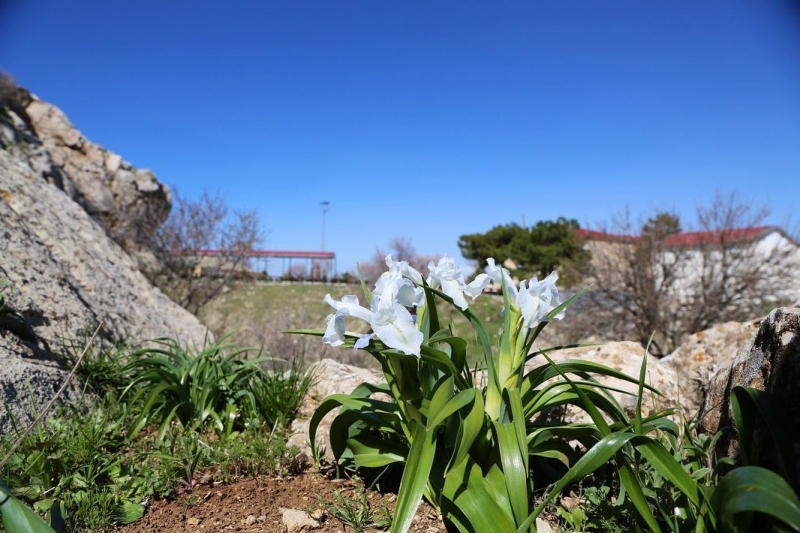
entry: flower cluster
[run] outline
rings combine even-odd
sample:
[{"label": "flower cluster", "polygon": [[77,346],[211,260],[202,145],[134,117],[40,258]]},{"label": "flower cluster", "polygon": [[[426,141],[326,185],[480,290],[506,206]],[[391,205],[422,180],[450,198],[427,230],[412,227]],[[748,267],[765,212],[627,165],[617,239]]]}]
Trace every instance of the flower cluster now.
[{"label": "flower cluster", "polygon": [[[326,330],[322,341],[333,346],[344,344],[346,317],[358,318],[370,324],[372,332],[360,337],[355,344],[355,348],[365,348],[373,337],[380,339],[386,346],[399,350],[406,354],[419,356],[424,335],[417,329],[416,316],[412,311],[417,311],[425,305],[424,285],[439,290],[451,299],[456,306],[463,310],[468,308],[467,295],[474,301],[491,282],[503,285],[511,305],[519,309],[525,328],[532,328],[546,319],[547,315],[561,303],[556,284],[558,277],[555,271],[540,282],[535,278],[522,281],[517,287],[508,270],[496,265],[494,259],[489,259],[486,273],[479,274],[472,283],[467,284],[461,271],[450,256],[444,255],[435,265],[433,261],[428,265],[429,275],[426,279],[405,261],[393,261],[390,254],[385,259],[389,270],[381,275],[372,294],[372,301],[369,309],[361,306],[356,295],[346,295],[338,302],[328,294],[324,300],[335,309],[335,313],[328,316]],[[564,312],[555,317],[561,320]]]}]

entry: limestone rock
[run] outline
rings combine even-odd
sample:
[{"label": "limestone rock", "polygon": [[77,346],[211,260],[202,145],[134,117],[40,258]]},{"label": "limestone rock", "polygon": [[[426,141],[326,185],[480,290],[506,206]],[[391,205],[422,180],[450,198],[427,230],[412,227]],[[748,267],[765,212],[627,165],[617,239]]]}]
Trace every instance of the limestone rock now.
[{"label": "limestone rock", "polygon": [[[66,173],[54,161],[49,150],[36,135],[28,121],[12,110],[0,107],[0,278],[11,282],[13,289],[4,293],[8,310],[13,309],[25,318],[24,324],[0,320],[0,435],[10,429],[10,415],[4,406],[9,406],[22,424],[31,419],[34,402],[39,409],[48,402],[68,373],[59,366],[57,356],[62,339],[73,338],[95,322],[103,322],[102,336],[111,340],[122,340],[129,337],[139,340],[168,336],[190,345],[201,345],[207,330],[201,322],[150,285],[127,254],[109,236],[107,230],[78,203],[82,195]],[[87,163],[117,166],[116,159],[95,145],[89,146],[79,133],[62,129],[60,135],[64,147],[83,146]],[[37,124],[41,124],[36,105],[45,105],[32,97],[28,103]],[[66,399],[77,399],[77,390],[69,388]],[[128,169],[134,182],[143,175]],[[125,169],[126,164],[119,161],[116,176]],[[60,164],[70,166],[65,155]],[[34,393],[27,392],[29,382]]]},{"label": "limestone rock", "polygon": [[718,370],[728,366],[741,348],[749,341],[757,330],[760,320],[741,323],[737,322],[728,322],[688,336],[676,350],[659,361],[659,366],[670,365],[675,371],[678,379],[680,398],[686,403],[698,407],[702,404],[705,385]]},{"label": "limestone rock", "polygon": [[[588,361],[604,365],[638,379],[645,348],[635,342],[626,341],[622,342],[613,342],[598,346],[566,349],[547,354],[555,362],[574,360]],[[658,365],[658,359],[648,353],[647,358],[647,383],[661,392],[663,397],[645,392],[642,406],[645,414],[668,407],[679,406],[688,414],[697,411],[698,405],[690,402],[678,402],[678,384],[677,375],[672,367]],[[595,376],[600,383],[620,389],[632,394],[611,393],[630,416],[635,412],[638,388],[636,384],[610,377]],[[590,422],[591,418],[583,410],[570,405],[563,414],[565,422]],[[548,363],[542,356],[537,356],[526,365],[526,371]]]},{"label": "limestone rock", "polygon": [[[771,393],[785,409],[790,423],[786,429],[791,443],[800,443],[800,404],[797,400],[800,386],[800,308],[776,308],[763,320],[750,342],[741,349],[728,367],[720,370],[710,381],[704,403],[703,426],[708,433],[715,434],[721,429],[733,427],[729,398],[731,389],[736,386],[747,386]],[[774,468],[775,452],[761,441],[763,431],[755,431],[753,464]],[[738,457],[738,442],[733,431],[728,431],[720,441],[719,453]],[[795,449],[794,477],[793,482],[800,483],[800,463]]]},{"label": "limestone rock", "polygon": [[34,95],[30,95],[30,100],[26,108],[35,135],[49,154],[53,164],[64,175],[58,180],[51,180],[104,226],[111,236],[127,249],[135,249],[136,234],[142,227],[138,225],[144,223],[146,230],[155,227],[167,218],[170,208],[170,195],[168,187],[159,182],[151,171],[137,169],[117,155],[89,141],[70,122],[64,113],[56,107],[40,100]]},{"label": "limestone rock", "polygon": [[282,521],[287,533],[295,533],[303,531],[307,531],[315,529],[319,527],[319,523],[304,511],[296,509],[289,509],[287,508],[282,510]]},{"label": "limestone rock", "polygon": [[[314,380],[298,411],[297,417],[292,424],[292,434],[288,442],[299,447],[310,456],[309,435],[309,425],[310,419],[316,409],[327,396],[338,393],[349,394],[361,383],[381,384],[385,382],[383,373],[356,367],[337,362],[331,359],[322,359],[309,368]],[[335,417],[335,409],[323,419],[317,429],[316,439],[324,449],[326,458],[332,459],[329,440],[330,425]]]}]

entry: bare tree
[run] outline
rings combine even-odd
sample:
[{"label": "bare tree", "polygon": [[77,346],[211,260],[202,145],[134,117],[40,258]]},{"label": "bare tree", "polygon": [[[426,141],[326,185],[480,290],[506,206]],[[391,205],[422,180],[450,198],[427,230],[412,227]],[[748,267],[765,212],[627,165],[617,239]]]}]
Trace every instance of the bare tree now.
[{"label": "bare tree", "polygon": [[[781,298],[783,280],[779,274],[787,266],[791,247],[784,246],[790,242],[777,228],[762,226],[770,212],[742,200],[734,193],[726,196],[718,193],[711,205],[697,209],[698,231],[682,233],[679,219],[675,214],[660,212],[635,228],[627,212],[612,221],[612,230],[596,234],[589,244],[592,251],[594,302],[607,313],[615,315],[619,321],[632,323],[637,339],[644,344],[655,333],[651,349],[656,355],[665,355],[679,345],[685,335],[697,332],[724,321],[750,319]],[[762,239],[768,235],[775,238]]]},{"label": "bare tree", "polygon": [[246,269],[248,253],[264,241],[256,211],[236,211],[231,214],[220,193],[210,194],[205,191],[197,201],[190,201],[173,190],[173,207],[167,220],[150,235],[148,244],[155,258],[150,267],[145,269],[150,280],[171,298],[192,313],[196,313],[206,303],[212,299],[238,274]]},{"label": "bare tree", "polygon": [[438,261],[441,255],[419,255],[410,238],[400,236],[390,240],[388,252],[381,248],[376,249],[370,261],[364,263],[360,263],[359,267],[366,283],[374,283],[382,273],[387,270],[385,259],[388,254],[391,254],[394,261],[406,261],[423,275],[427,275],[428,269],[428,264],[432,261]]}]

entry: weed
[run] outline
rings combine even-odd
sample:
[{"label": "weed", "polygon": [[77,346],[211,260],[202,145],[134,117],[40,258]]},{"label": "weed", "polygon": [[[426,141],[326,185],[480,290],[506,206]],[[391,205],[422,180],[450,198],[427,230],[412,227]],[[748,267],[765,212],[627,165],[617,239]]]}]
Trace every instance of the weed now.
[{"label": "weed", "polygon": [[381,520],[375,521],[376,513],[371,507],[368,498],[367,490],[360,486],[355,491],[354,497],[347,496],[344,491],[340,490],[333,491],[333,500],[330,501],[317,494],[317,499],[326,512],[346,526],[350,527],[356,533],[363,533],[368,526],[382,527],[385,519],[386,511],[383,511],[383,516]]}]

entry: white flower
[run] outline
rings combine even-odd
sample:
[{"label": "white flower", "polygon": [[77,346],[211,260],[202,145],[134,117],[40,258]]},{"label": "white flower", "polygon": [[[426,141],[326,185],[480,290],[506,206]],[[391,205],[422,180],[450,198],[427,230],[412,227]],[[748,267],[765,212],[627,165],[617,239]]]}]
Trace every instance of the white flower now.
[{"label": "white flower", "polygon": [[[470,295],[472,290],[478,295],[491,282],[501,284],[505,279],[506,289],[510,303],[520,310],[526,328],[532,328],[542,322],[553,309],[562,303],[556,285],[558,276],[555,271],[540,282],[536,277],[527,282],[523,279],[518,289],[508,270],[497,265],[493,258],[487,258],[487,273],[478,275],[465,291]],[[565,316],[563,311],[553,318],[560,320]]]},{"label": "white flower", "polygon": [[389,273],[399,275],[412,281],[416,285],[422,285],[422,276],[417,270],[410,266],[407,261],[393,261],[391,254],[388,254],[385,259],[386,265],[390,268]]},{"label": "white flower", "polygon": [[[525,328],[533,328],[546,318],[547,314],[554,310],[561,303],[556,283],[558,276],[554,271],[541,282],[535,277],[527,283],[523,281],[520,285],[518,294],[516,298],[516,305],[520,308]],[[553,318],[560,320],[565,316],[563,311]]]},{"label": "white flower", "polygon": [[327,327],[322,341],[333,346],[338,346],[344,343],[345,325],[345,318],[349,316],[353,316],[369,322],[372,315],[370,311],[360,306],[357,296],[353,295],[345,295],[340,302],[333,300],[329,293],[325,297],[325,302],[334,307],[337,313],[327,316]]},{"label": "white flower", "polygon": [[359,305],[357,297],[353,295],[345,295],[341,301],[336,301],[328,293],[324,301],[333,307],[337,312],[329,316],[326,330],[323,341],[333,346],[338,346],[344,343],[345,325],[345,318],[351,316],[367,321],[372,328],[373,333],[362,336],[356,343],[356,348],[362,348],[366,346],[372,336],[376,336],[387,346],[401,351],[406,354],[419,356],[424,335],[416,328],[413,317],[401,303],[394,299],[382,300],[380,296],[375,296],[372,305],[372,309],[367,309]]},{"label": "white flower", "polygon": [[430,274],[427,280],[428,285],[435,289],[441,288],[442,292],[451,298],[456,305],[463,310],[467,309],[468,304],[464,296],[465,291],[474,299],[477,295],[473,296],[471,292],[467,292],[468,288],[460,269],[449,255],[444,255],[435,266],[432,260],[428,266]]},{"label": "white flower", "polygon": [[406,307],[421,307],[424,303],[424,291],[416,286],[411,280],[401,276],[397,270],[391,270],[382,274],[377,281],[373,294],[385,302],[392,302],[397,301]]}]

